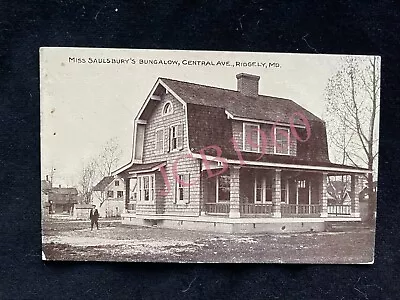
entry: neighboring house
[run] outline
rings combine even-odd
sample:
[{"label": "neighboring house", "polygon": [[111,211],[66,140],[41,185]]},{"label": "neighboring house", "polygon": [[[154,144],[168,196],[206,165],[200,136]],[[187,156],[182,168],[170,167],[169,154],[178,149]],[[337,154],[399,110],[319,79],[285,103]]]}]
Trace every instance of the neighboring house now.
[{"label": "neighboring house", "polygon": [[102,179],[93,189],[93,198],[92,203],[95,204],[98,210],[101,217],[120,217],[125,205],[125,188],[124,179],[112,176],[107,176]]},{"label": "neighboring house", "polygon": [[72,214],[74,204],[78,203],[78,192],[76,188],[70,187],[61,187],[61,185],[58,187],[52,187],[49,192],[48,197],[50,205],[50,209],[51,213],[55,213],[59,214],[62,213],[67,214],[65,213]]},{"label": "neighboring house", "polygon": [[[128,224],[155,224],[166,227],[231,232],[266,232],[324,230],[326,221],[360,221],[359,206],[360,175],[367,174],[368,170],[329,162],[325,122],[293,101],[269,96],[259,95],[258,88],[259,77],[243,73],[237,75],[237,91],[163,78],[158,79],[144,103],[134,121],[134,141],[131,162],[112,173],[124,178],[126,187],[126,211],[122,216],[122,222]],[[338,204],[339,209],[328,207],[328,176],[344,176],[351,176],[350,193],[350,205]],[[136,189],[132,191],[133,182],[137,182]]]}]

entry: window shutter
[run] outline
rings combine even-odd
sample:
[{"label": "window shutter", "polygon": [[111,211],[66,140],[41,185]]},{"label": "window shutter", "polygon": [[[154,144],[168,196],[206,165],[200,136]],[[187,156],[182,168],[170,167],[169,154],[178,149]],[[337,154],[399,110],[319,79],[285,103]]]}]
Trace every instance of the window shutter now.
[{"label": "window shutter", "polygon": [[171,148],[170,147],[171,134],[172,132],[171,127],[168,127],[167,133],[166,144],[167,144],[165,148],[168,151],[166,152],[170,152]]},{"label": "window shutter", "polygon": [[177,202],[177,187],[178,189],[177,179],[173,176],[172,192],[173,202],[174,203],[176,204]]},{"label": "window shutter", "polygon": [[186,202],[186,204],[190,203],[190,173],[189,173],[184,176],[185,178],[185,183],[189,185],[184,188],[184,198]]},{"label": "window shutter", "polygon": [[178,149],[182,149],[183,147],[183,124],[179,124],[177,127],[177,147]]}]

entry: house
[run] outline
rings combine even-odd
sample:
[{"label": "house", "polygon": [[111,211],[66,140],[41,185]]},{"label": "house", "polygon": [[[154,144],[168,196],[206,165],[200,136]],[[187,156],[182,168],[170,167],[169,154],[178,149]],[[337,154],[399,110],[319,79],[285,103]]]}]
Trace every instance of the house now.
[{"label": "house", "polygon": [[73,208],[74,204],[78,203],[78,192],[76,188],[70,187],[63,187],[62,188],[60,184],[59,187],[52,187],[49,192],[48,197],[50,205],[50,212],[58,214],[68,214],[72,213]]},{"label": "house", "polygon": [[95,204],[98,210],[101,217],[120,217],[124,209],[125,205],[125,197],[124,199],[125,188],[124,179],[112,176],[105,176],[93,189],[93,197],[92,204]]},{"label": "house", "polygon": [[[237,91],[163,78],[157,80],[134,120],[134,141],[131,161],[112,174],[124,178],[126,189],[126,204],[122,219],[125,224],[148,224],[167,227],[226,232],[284,232],[324,230],[328,221],[360,221],[359,206],[360,176],[370,172],[366,169],[331,163],[329,159],[325,122],[293,101],[259,94],[259,76],[241,73],[236,76]],[[351,178],[350,190],[351,204],[328,204],[328,176],[346,176]],[[133,192],[130,187],[136,181],[136,187]],[[138,197],[132,197],[131,193],[136,193]]]}]

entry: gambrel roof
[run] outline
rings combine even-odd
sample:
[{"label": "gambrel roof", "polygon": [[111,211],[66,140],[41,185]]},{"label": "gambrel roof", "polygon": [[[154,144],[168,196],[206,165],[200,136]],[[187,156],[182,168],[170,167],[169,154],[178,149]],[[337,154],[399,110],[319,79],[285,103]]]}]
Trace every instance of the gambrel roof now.
[{"label": "gambrel roof", "polygon": [[[139,112],[136,121],[145,120],[149,118],[161,99],[164,92],[169,92],[186,107],[188,142],[190,152],[198,157],[200,150],[211,145],[215,145],[221,148],[223,157],[229,160],[237,162],[238,156],[231,141],[233,135],[232,126],[232,120],[281,125],[289,126],[292,122],[298,134],[303,140],[306,136],[306,128],[303,120],[299,117],[299,113],[307,119],[311,129],[311,133],[307,142],[297,142],[297,156],[270,154],[264,154],[260,159],[260,153],[241,152],[243,159],[248,162],[274,164],[278,167],[289,165],[295,167],[311,169],[315,167],[320,169],[327,168],[339,170],[347,170],[356,172],[367,170],[360,168],[331,163],[328,154],[328,147],[325,122],[321,119],[292,100],[264,95],[249,96],[240,91],[232,90],[165,78],[159,78]],[[117,174],[135,165],[132,158],[132,162],[113,173]],[[217,155],[215,149],[207,149],[204,154],[212,157]]]},{"label": "gambrel roof", "polygon": [[[230,114],[235,117],[248,118],[262,121],[279,122],[288,123],[292,115],[297,112],[302,112],[309,121],[322,121],[322,120],[293,101],[288,99],[261,95],[254,97],[244,95],[238,91],[214,87],[164,78],[159,78],[169,87],[184,101],[188,104],[192,104],[224,109]],[[303,125],[298,119],[294,119],[294,124]]]}]

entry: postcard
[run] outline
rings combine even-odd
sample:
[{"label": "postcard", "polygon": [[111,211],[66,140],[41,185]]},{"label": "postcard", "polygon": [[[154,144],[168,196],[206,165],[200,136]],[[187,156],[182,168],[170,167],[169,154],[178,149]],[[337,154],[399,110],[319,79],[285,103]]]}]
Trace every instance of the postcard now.
[{"label": "postcard", "polygon": [[377,191],[380,94],[380,56],[198,51],[79,48],[45,48],[40,49],[42,254],[44,260],[59,261],[178,262],[239,263],[371,264],[374,260],[374,249]]}]

